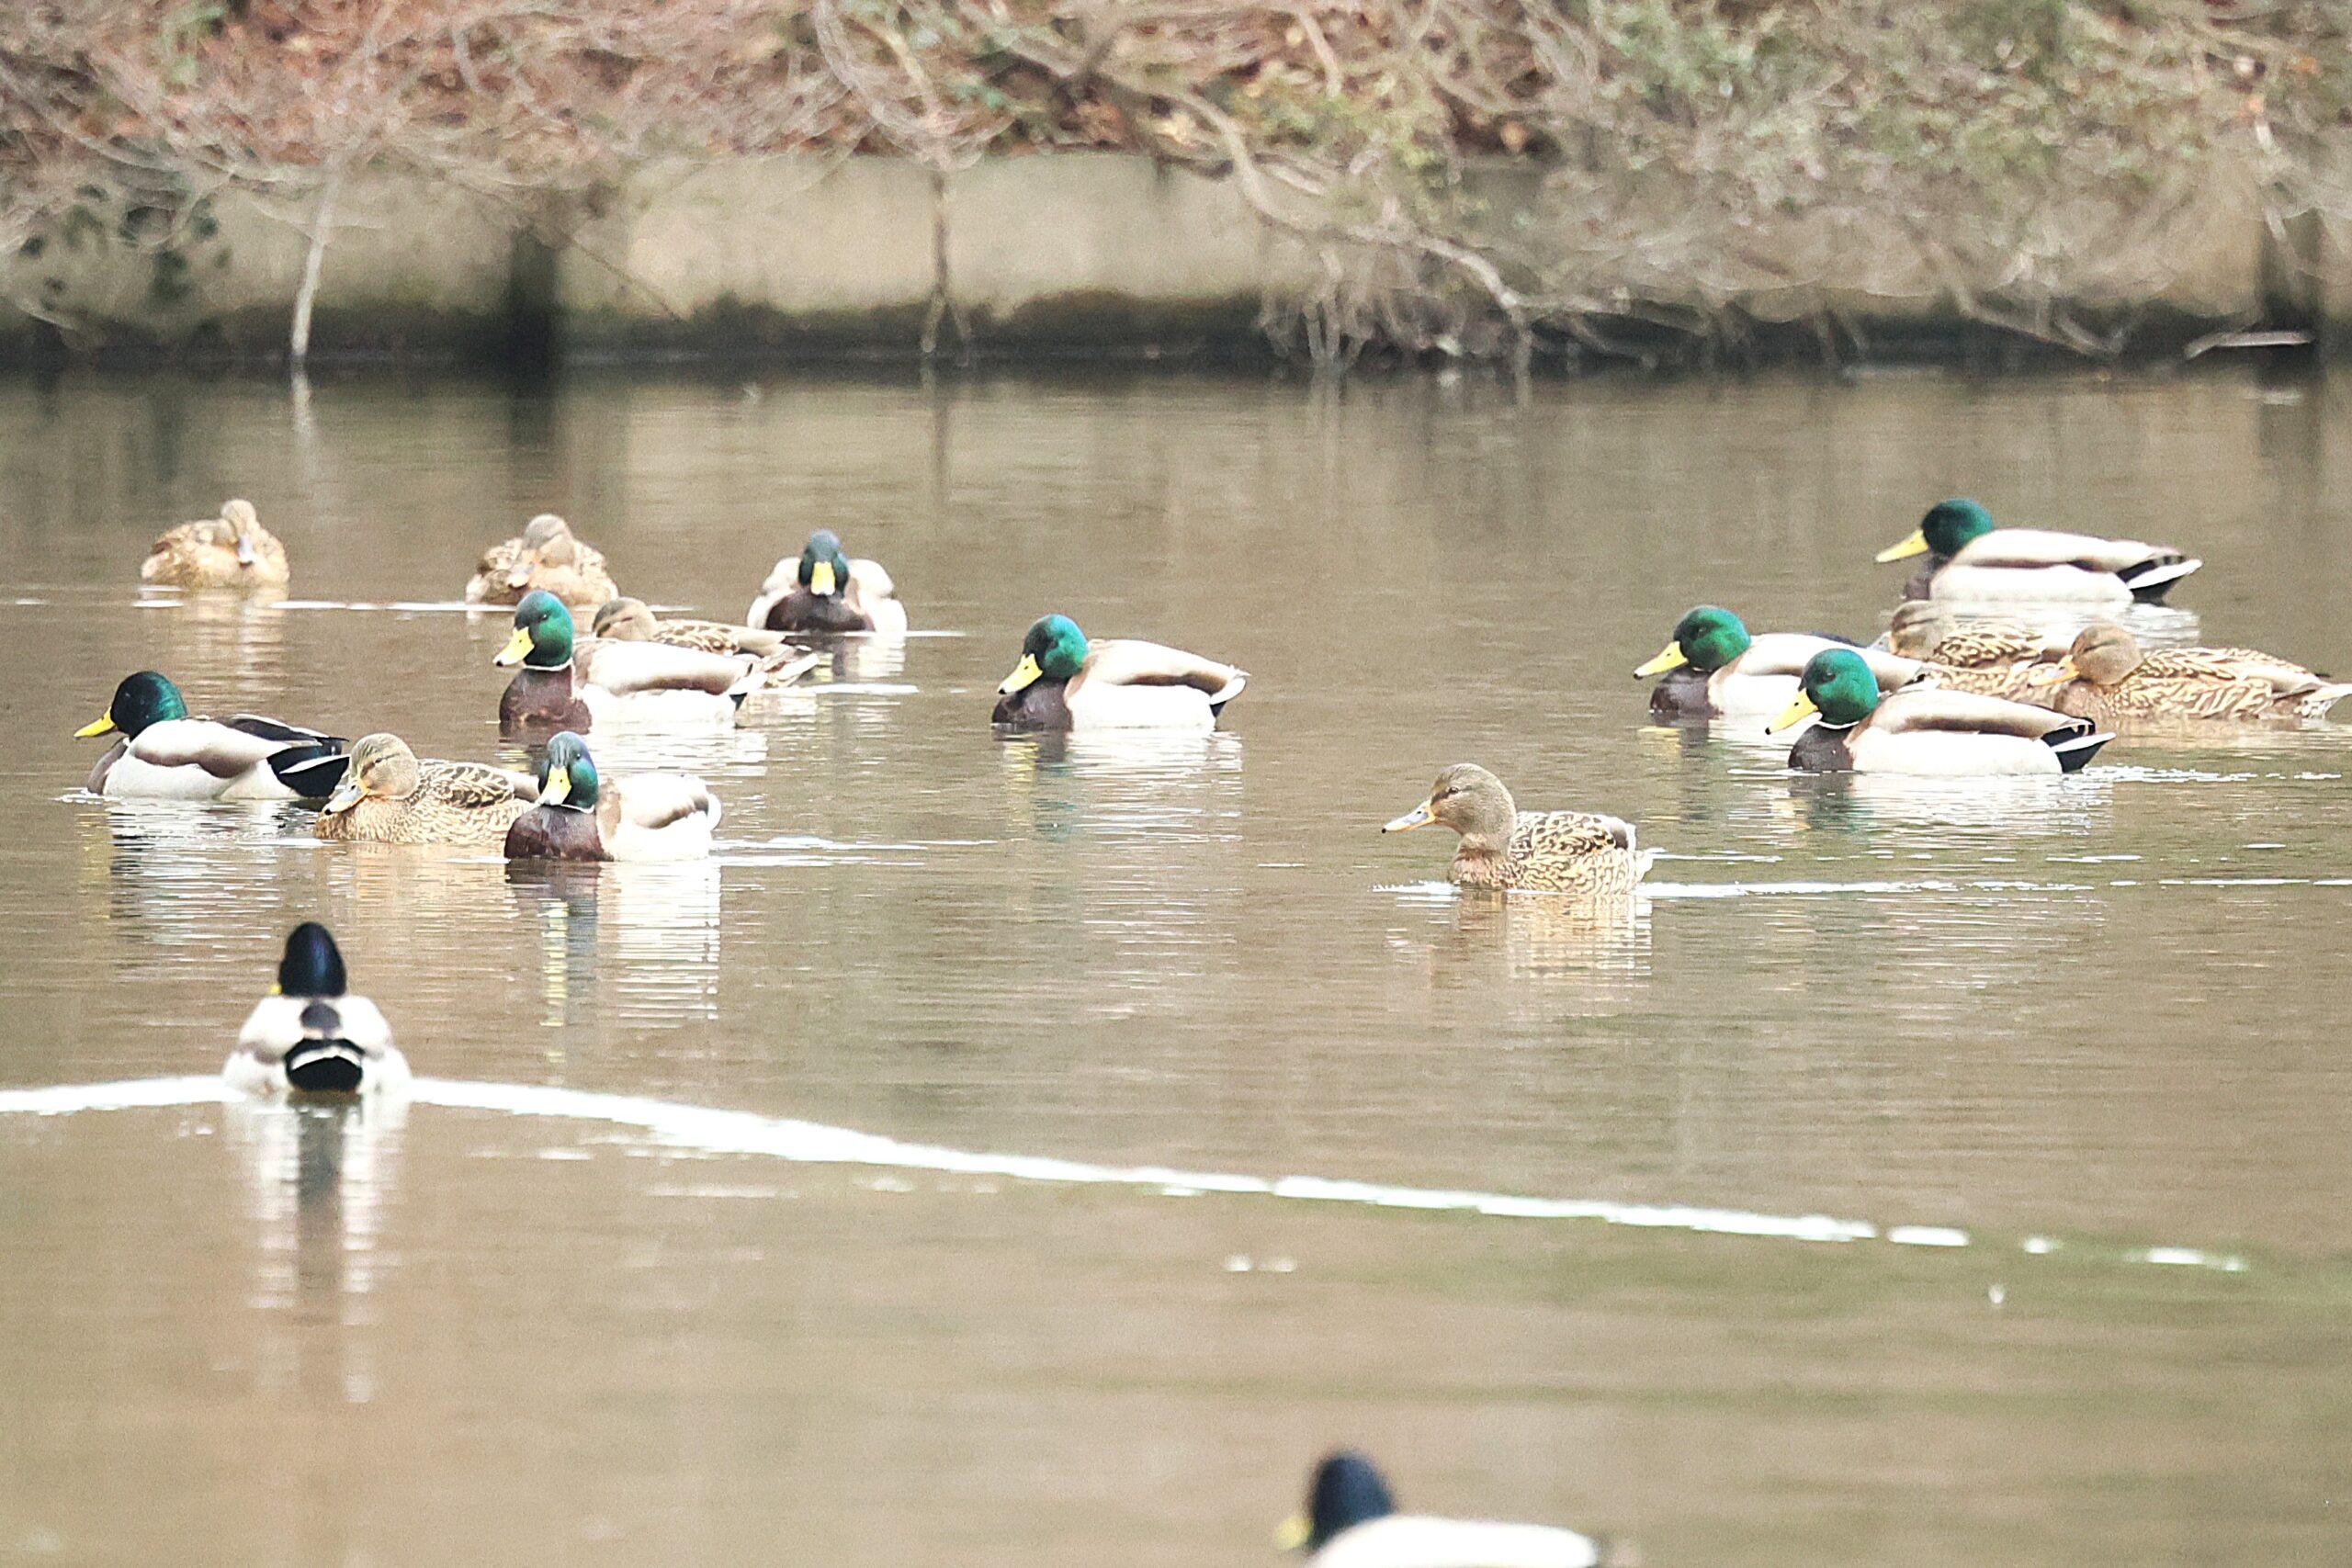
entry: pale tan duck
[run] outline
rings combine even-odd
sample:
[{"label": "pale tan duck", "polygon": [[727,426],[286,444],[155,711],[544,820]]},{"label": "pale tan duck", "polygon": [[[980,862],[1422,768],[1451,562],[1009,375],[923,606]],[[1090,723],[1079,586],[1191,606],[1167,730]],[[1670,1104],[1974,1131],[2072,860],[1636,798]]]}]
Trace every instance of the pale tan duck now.
[{"label": "pale tan duck", "polygon": [[1926,667],[1925,682],[1950,690],[2033,702],[2032,671],[2055,661],[2066,650],[2064,636],[2043,633],[2018,622],[1973,619],[1952,628],[1944,607],[1927,600],[1909,600],[1897,606],[1884,641],[1890,653],[1921,661]]},{"label": "pale tan duck", "polygon": [[166,531],[153,542],[140,571],[142,582],[195,589],[285,587],[290,576],[284,546],[259,524],[255,509],[248,500],[233,499],[224,502],[220,518],[188,522]]},{"label": "pale tan duck", "polygon": [[2143,650],[2130,631],[2109,622],[2086,627],[2058,661],[2035,671],[2036,699],[2064,713],[2105,724],[2128,719],[2240,722],[2324,718],[2332,706],[2352,694],[2352,683],[2332,682],[2309,669],[2256,650],[2239,648],[2194,648]]},{"label": "pale tan duck", "polygon": [[1424,803],[1385,825],[1383,832],[1404,831],[1434,823],[1453,829],[1462,837],[1448,878],[1457,885],[1499,890],[1519,890],[1602,897],[1629,897],[1648,869],[1655,852],[1638,850],[1634,825],[1606,815],[1562,811],[1521,811],[1498,777],[1476,764],[1456,763],[1441,772]]},{"label": "pale tan duck", "polygon": [[563,518],[548,513],[533,518],[521,536],[499,543],[484,553],[464,595],[469,603],[513,605],[534,590],[550,592],[571,607],[593,608],[619,596],[601,552],[577,539]]},{"label": "pale tan duck", "polygon": [[594,637],[621,641],[650,642],[721,655],[748,654],[763,658],[783,651],[790,645],[783,632],[704,620],[657,616],[641,600],[619,596],[597,607],[592,627]]},{"label": "pale tan duck", "polygon": [[314,838],[331,841],[413,844],[503,845],[509,826],[537,800],[537,786],[532,777],[481,764],[419,760],[404,740],[386,732],[364,737],[353,746],[344,779],[325,803],[313,825]]}]

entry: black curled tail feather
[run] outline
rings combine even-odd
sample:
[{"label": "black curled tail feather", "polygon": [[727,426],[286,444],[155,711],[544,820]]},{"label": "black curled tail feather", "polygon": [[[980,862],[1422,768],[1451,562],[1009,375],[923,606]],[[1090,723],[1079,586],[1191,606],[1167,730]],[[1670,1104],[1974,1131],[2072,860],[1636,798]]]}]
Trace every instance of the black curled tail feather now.
[{"label": "black curled tail feather", "polygon": [[273,773],[284,786],[303,799],[322,800],[342,782],[349,762],[348,741],[332,739],[288,747],[272,755],[267,761]]},{"label": "black curled tail feather", "polygon": [[2112,733],[2100,733],[2090,720],[2081,720],[2072,725],[2048,732],[2041,739],[2056,752],[2063,773],[2079,772],[2114,737]]}]

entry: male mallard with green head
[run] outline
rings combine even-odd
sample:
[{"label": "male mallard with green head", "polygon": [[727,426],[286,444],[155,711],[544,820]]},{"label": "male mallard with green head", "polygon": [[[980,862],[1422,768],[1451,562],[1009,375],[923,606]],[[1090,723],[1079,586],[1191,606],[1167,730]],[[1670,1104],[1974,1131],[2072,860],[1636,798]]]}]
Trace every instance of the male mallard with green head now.
[{"label": "male mallard with green head", "polygon": [[1090,641],[1070,618],[1052,614],[1035,622],[1024,636],[1020,661],[1000,685],[990,723],[1022,730],[1076,731],[1143,728],[1195,730],[1214,729],[1224,706],[1242,692],[1250,677],[1237,667],[1139,638]]},{"label": "male mallard with green head", "polygon": [[[1635,676],[1666,675],[1651,691],[1650,711],[1660,718],[1762,716],[1777,713],[1797,694],[1799,675],[1808,660],[1824,649],[1847,645],[1830,637],[1795,633],[1750,634],[1739,615],[1716,605],[1699,605],[1687,612],[1677,624],[1667,648],[1634,671]],[[1881,682],[1894,689],[1919,678],[1923,666],[1883,649],[1858,649],[1871,663]]]},{"label": "male mallard with green head", "polygon": [[779,559],[746,615],[748,625],[785,633],[827,635],[866,633],[902,637],[908,630],[908,616],[888,572],[875,560],[846,558],[838,537],[829,529],[813,532],[800,555]]},{"label": "male mallard with green head", "polygon": [[331,934],[316,922],[303,922],[287,937],[275,986],[248,1016],[222,1074],[231,1088],[250,1095],[352,1095],[403,1090],[411,1081],[411,1072],[380,1010],[368,998],[348,992],[344,960]]},{"label": "male mallard with green head", "polygon": [[1498,776],[1475,764],[1456,763],[1441,772],[1424,803],[1383,826],[1383,832],[1399,832],[1435,823],[1453,829],[1461,839],[1448,878],[1457,885],[1492,889],[1619,897],[1630,895],[1649,868],[1655,852],[1637,849],[1634,825],[1611,816],[1566,811],[1521,811]]},{"label": "male mallard with green head", "polygon": [[[769,664],[752,657],[706,653],[662,643],[593,639],[576,642],[573,617],[558,597],[543,591],[533,591],[516,607],[510,639],[492,662],[500,667],[519,667],[501,700],[501,733],[512,739],[561,729],[580,731],[612,723],[731,724],[744,698],[769,682]],[[806,662],[780,654],[785,665],[806,669]]]},{"label": "male mallard with green head", "polygon": [[700,778],[683,774],[638,774],[624,780],[603,781],[581,737],[566,731],[551,738],[538,769],[538,804],[518,817],[506,832],[503,853],[508,860],[539,860],[647,862],[696,859],[708,855],[721,805]]},{"label": "male mallard with green head", "polygon": [[1283,1526],[1276,1538],[1280,1549],[1306,1551],[1308,1568],[1595,1568],[1607,1560],[1601,1541],[1556,1527],[1401,1514],[1383,1476],[1365,1454],[1342,1450],[1321,1460],[1310,1480],[1306,1510]]},{"label": "male mallard with green head", "polygon": [[1972,500],[1951,499],[1935,504],[1911,536],[1878,554],[1877,561],[1889,562],[1924,554],[1928,558],[1905,589],[1905,598],[1960,602],[2000,601],[2122,605],[2135,601],[2158,604],[2174,584],[2203,564],[2172,547],[2053,531],[1997,527],[1984,507]]},{"label": "male mallard with green head", "polygon": [[2080,719],[2016,701],[1917,685],[1883,697],[1867,662],[1851,649],[1831,649],[1809,661],[1801,678],[1801,693],[1767,729],[1776,733],[1817,714],[1821,721],[1799,736],[1789,757],[1791,767],[1808,772],[1855,772],[1939,776],[2057,773],[2080,770],[2112,736]]},{"label": "male mallard with green head", "polygon": [[199,801],[320,800],[331,794],[345,774],[348,740],[257,716],[239,715],[224,721],[190,716],[177,686],[159,672],[143,670],[121,680],[105,714],[75,732],[80,739],[118,732],[120,738],[95,764],[85,786],[93,794],[119,797]]}]

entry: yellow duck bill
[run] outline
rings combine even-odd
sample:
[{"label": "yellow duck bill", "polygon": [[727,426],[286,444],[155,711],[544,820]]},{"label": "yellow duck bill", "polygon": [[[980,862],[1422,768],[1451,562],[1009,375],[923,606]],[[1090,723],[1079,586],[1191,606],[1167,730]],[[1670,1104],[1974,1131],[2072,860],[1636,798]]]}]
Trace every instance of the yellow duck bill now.
[{"label": "yellow duck bill", "polygon": [[809,586],[810,592],[817,597],[830,597],[836,592],[837,582],[835,572],[830,560],[819,560],[811,568]]},{"label": "yellow duck bill", "polygon": [[1874,558],[1875,562],[1887,563],[1928,553],[1930,548],[1922,530],[1915,530],[1912,534],[1898,543],[1880,551]]},{"label": "yellow duck bill", "polygon": [[102,714],[99,717],[74,731],[75,738],[90,738],[113,731],[117,728],[110,714]]},{"label": "yellow duck bill", "polygon": [[1383,826],[1382,832],[1386,833],[1408,830],[1430,824],[1435,820],[1430,802],[1426,800],[1407,813],[1394,818]]},{"label": "yellow duck bill", "polygon": [[1658,674],[1683,667],[1690,661],[1679,642],[1670,642],[1659,654],[1636,668],[1634,674],[1638,678]]},{"label": "yellow duck bill", "polygon": [[2080,673],[2072,657],[2068,656],[2052,664],[2037,666],[2027,673],[2026,682],[2028,685],[2036,688],[2059,685],[2080,678]]},{"label": "yellow duck bill", "polygon": [[1042,670],[1035,655],[1024,654],[1020,662],[1000,685],[997,692],[1001,695],[1012,695],[1024,689],[1042,677]]},{"label": "yellow duck bill", "polygon": [[1294,1552],[1303,1549],[1312,1535],[1312,1525],[1305,1514],[1294,1514],[1281,1523],[1275,1531],[1274,1543],[1277,1550],[1283,1552]]},{"label": "yellow duck bill", "polygon": [[507,667],[522,663],[532,650],[533,643],[529,631],[517,626],[503,649],[493,658],[493,665],[500,667]]},{"label": "yellow duck bill", "polygon": [[1810,696],[1801,692],[1766,729],[1767,734],[1778,733],[1819,712],[1815,704]]}]

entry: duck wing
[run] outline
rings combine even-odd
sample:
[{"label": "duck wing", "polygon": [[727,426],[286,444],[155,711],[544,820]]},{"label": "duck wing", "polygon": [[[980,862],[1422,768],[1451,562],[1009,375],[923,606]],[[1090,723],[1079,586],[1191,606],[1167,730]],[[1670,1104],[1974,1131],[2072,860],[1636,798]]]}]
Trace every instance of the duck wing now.
[{"label": "duck wing", "polygon": [[2086,570],[2115,573],[2136,590],[2187,575],[2202,565],[2174,547],[2138,540],[2110,538],[2056,531],[2022,528],[1996,528],[1970,542],[1952,558],[1956,563],[1974,567],[2027,569],[2072,566]]},{"label": "duck wing", "polygon": [[1749,648],[1724,668],[1737,676],[1800,676],[1808,661],[1822,651],[1841,648],[1864,659],[1883,690],[1895,690],[1917,679],[1926,666],[1922,661],[1905,658],[1882,648],[1859,646],[1836,637],[1799,633],[1763,633],[1753,637]]},{"label": "duck wing", "polygon": [[652,773],[630,776],[613,786],[618,819],[644,831],[657,830],[696,817],[705,818],[715,828],[721,815],[720,802],[700,777],[684,774]]},{"label": "duck wing", "polygon": [[577,667],[586,681],[617,696],[675,691],[699,691],[726,695],[755,668],[752,660],[741,656],[708,653],[660,642],[628,642],[599,638],[584,646],[577,657]]},{"label": "duck wing", "polygon": [[1881,734],[1966,733],[2011,736],[2040,740],[2093,732],[2093,723],[2047,708],[1998,697],[1931,686],[1910,688],[1885,697],[1861,726]]},{"label": "duck wing", "polygon": [[442,803],[465,810],[487,809],[515,801],[535,803],[538,795],[536,781],[532,776],[483,764],[434,760],[421,762],[417,798]]},{"label": "duck wing", "polygon": [[1633,824],[1608,815],[1563,811],[1521,811],[1514,827],[1510,848],[1516,857],[1541,855],[1550,857],[1594,854],[1614,850],[1630,852],[1635,848],[1636,834]]},{"label": "duck wing", "polygon": [[1109,639],[1092,643],[1073,687],[1088,682],[1112,686],[1189,686],[1204,693],[1215,710],[1239,694],[1249,677],[1239,668],[1170,647],[1139,639]]}]

